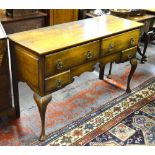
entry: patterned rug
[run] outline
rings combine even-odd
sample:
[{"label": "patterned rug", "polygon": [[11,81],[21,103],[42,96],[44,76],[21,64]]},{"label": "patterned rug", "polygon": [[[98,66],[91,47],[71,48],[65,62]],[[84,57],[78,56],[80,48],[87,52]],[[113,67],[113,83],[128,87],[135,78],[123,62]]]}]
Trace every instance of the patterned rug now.
[{"label": "patterned rug", "polygon": [[124,94],[115,99],[101,107],[86,115],[80,119],[65,127],[58,131],[53,133],[48,137],[46,141],[42,142],[36,141],[30,145],[43,145],[58,146],[75,145],[73,146],[82,145],[92,146],[111,145],[133,145],[131,144],[154,145],[155,143],[155,85],[155,78],[152,78],[144,83],[133,90],[131,94]]},{"label": "patterned rug", "polygon": [[89,146],[122,146],[127,145],[125,146],[134,145],[155,145],[155,100],[153,101],[152,101],[148,104],[141,108],[141,109],[134,112],[124,119],[118,124],[112,128],[108,131],[98,136],[86,144],[84,145]]}]

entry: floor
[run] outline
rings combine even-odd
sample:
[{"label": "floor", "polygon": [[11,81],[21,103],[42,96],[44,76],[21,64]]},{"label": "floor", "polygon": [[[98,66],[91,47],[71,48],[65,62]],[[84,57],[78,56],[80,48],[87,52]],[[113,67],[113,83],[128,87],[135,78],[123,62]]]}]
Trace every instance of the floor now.
[{"label": "floor", "polygon": [[[127,76],[130,69],[129,62],[122,64],[114,65],[112,72],[112,80],[106,80],[104,81],[98,80],[98,65],[96,65],[96,70],[93,72],[88,72],[83,74],[78,77],[75,77],[75,81],[71,84],[60,90],[52,94],[52,101],[49,105],[47,109],[46,121],[46,130],[47,134],[51,134],[50,133],[60,129],[76,120],[102,105],[111,100],[125,93],[126,82]],[[19,83],[19,89],[20,103],[21,115],[20,119],[14,121],[5,123],[7,118],[3,118],[2,123],[0,121],[0,145],[28,145],[38,138],[40,131],[40,120],[37,107],[33,99],[33,94],[29,87],[24,83]],[[147,50],[148,61],[144,64],[139,63],[131,84],[131,88],[134,88],[148,79],[155,76],[155,43],[150,43]],[[108,74],[108,65],[107,65],[105,73]]]}]

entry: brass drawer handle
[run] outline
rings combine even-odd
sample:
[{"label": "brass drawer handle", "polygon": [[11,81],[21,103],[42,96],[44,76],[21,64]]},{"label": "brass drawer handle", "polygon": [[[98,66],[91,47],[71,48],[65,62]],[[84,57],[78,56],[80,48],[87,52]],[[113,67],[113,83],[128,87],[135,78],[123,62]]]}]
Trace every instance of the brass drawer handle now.
[{"label": "brass drawer handle", "polygon": [[62,81],[61,80],[57,80],[56,82],[56,86],[57,88],[61,88],[62,86]]},{"label": "brass drawer handle", "polygon": [[61,60],[59,58],[56,63],[56,67],[59,71],[60,70],[63,68],[63,64]]},{"label": "brass drawer handle", "polygon": [[130,55],[128,55],[128,59],[131,59],[133,57]]},{"label": "brass drawer handle", "polygon": [[91,51],[88,51],[86,54],[86,59],[88,59],[88,60],[93,58],[93,55]]},{"label": "brass drawer handle", "polygon": [[114,46],[111,42],[109,45],[109,51],[111,52],[113,50]]},{"label": "brass drawer handle", "polygon": [[130,45],[131,47],[134,46],[135,42],[133,38],[131,38],[130,41]]}]

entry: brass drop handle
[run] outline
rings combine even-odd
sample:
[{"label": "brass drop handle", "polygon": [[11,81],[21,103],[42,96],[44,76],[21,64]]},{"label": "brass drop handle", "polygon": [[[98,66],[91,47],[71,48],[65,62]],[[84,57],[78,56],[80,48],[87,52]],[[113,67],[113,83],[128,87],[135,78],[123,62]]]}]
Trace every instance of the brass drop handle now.
[{"label": "brass drop handle", "polygon": [[109,45],[109,51],[111,52],[113,50],[114,46],[111,42]]},{"label": "brass drop handle", "polygon": [[131,59],[133,57],[130,55],[128,55],[128,59]]},{"label": "brass drop handle", "polygon": [[56,86],[57,88],[61,88],[62,86],[62,81],[60,80],[56,80]]},{"label": "brass drop handle", "polygon": [[91,51],[87,51],[86,55],[86,59],[88,59],[88,60],[93,58],[93,55]]},{"label": "brass drop handle", "polygon": [[59,58],[56,63],[56,67],[59,71],[60,70],[63,68],[63,63]]},{"label": "brass drop handle", "polygon": [[133,38],[131,38],[130,41],[130,45],[131,47],[134,46],[135,42]]}]

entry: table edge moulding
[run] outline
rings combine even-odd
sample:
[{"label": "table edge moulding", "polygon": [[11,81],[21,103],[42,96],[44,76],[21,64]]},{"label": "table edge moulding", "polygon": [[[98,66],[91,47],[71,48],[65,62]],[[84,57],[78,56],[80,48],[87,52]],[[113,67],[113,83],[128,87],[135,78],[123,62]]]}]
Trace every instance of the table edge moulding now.
[{"label": "table edge moulding", "polygon": [[131,70],[128,77],[127,86],[127,92],[131,92],[130,85],[130,81],[136,69],[137,65],[136,55],[140,32],[139,28],[144,24],[109,15],[104,15],[104,16],[71,22],[37,29],[8,35],[10,42],[10,48],[12,63],[14,92],[16,92],[15,100],[19,105],[18,85],[18,81],[23,81],[27,83],[34,92],[34,99],[36,102],[40,113],[41,121],[41,131],[40,140],[46,140],[45,127],[45,118],[46,108],[51,99],[51,93],[62,88],[73,81],[73,77],[77,76],[86,71],[90,71],[94,70],[94,65],[99,61],[100,67],[99,79],[103,79],[104,75],[104,69],[106,64],[111,62],[122,63],[128,61],[131,63]]}]

